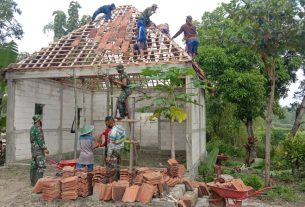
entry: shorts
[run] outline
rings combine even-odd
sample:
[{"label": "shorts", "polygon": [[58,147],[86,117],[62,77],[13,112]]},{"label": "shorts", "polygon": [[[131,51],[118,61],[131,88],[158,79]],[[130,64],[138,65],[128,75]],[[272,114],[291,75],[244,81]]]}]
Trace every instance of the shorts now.
[{"label": "shorts", "polygon": [[197,54],[197,51],[199,43],[197,39],[191,39],[186,42],[187,46],[187,53],[192,54]]},{"label": "shorts", "polygon": [[93,171],[94,165],[95,164],[86,164],[88,165],[84,164],[76,163],[76,168],[77,170],[81,170],[83,168],[87,167],[88,169],[88,171]]}]

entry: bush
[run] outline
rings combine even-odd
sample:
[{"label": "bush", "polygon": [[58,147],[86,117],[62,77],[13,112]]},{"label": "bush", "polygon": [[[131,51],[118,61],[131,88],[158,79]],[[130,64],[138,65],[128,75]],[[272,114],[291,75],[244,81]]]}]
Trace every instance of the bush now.
[{"label": "bush", "polygon": [[246,153],[244,148],[243,147],[239,147],[233,146],[230,144],[226,143],[222,140],[218,139],[212,139],[211,141],[207,143],[207,151],[211,151],[212,149],[217,148],[219,149],[219,153],[224,153],[224,154],[229,156],[240,157],[244,158]]},{"label": "bush", "polygon": [[214,170],[214,166],[216,162],[217,156],[219,152],[219,150],[218,148],[214,148],[213,150],[209,152],[206,160],[205,160],[200,164],[198,168],[199,174],[203,180],[207,182],[210,181],[210,177],[212,176],[213,178]]},{"label": "bush", "polygon": [[267,194],[265,198],[269,200],[276,200],[281,199],[287,201],[295,201],[299,198],[298,197],[296,193],[293,188],[292,188],[288,186],[277,186],[272,189],[268,191],[267,190]]},{"label": "bush", "polygon": [[289,172],[281,172],[283,173],[278,173],[273,176],[274,178],[278,179],[278,180],[286,183],[290,183],[294,181],[294,176]]},{"label": "bush", "polygon": [[257,190],[263,187],[264,186],[264,182],[262,178],[257,175],[253,174],[255,175],[247,175],[243,176],[242,174],[241,178],[245,184],[252,187],[256,190]]},{"label": "bush", "polygon": [[278,166],[283,169],[292,169],[293,173],[297,170],[299,170],[300,166],[305,166],[305,134],[303,133],[297,133],[297,134],[293,139],[289,136],[285,137],[287,138],[281,142],[278,146],[275,151],[275,156],[274,158]]}]

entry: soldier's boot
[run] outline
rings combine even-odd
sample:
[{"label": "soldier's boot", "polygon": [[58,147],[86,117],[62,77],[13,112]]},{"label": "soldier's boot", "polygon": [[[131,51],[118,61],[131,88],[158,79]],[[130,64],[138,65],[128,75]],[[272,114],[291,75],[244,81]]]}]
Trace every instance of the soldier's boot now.
[{"label": "soldier's boot", "polygon": [[30,176],[31,186],[34,186],[36,183],[36,170],[38,169],[32,168],[30,170]]},{"label": "soldier's boot", "polygon": [[119,113],[121,118],[125,118],[126,114],[126,112],[125,103],[120,101],[118,101],[118,105]]}]

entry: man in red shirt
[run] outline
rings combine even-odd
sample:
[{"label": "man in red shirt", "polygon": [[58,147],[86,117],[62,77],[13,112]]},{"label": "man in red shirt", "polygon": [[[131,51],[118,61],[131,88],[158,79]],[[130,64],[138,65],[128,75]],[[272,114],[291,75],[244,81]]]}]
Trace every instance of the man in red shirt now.
[{"label": "man in red shirt", "polygon": [[99,134],[99,138],[104,136],[104,142],[99,146],[101,147],[105,147],[105,152],[104,156],[105,155],[104,159],[106,159],[107,155],[108,143],[108,135],[112,128],[115,124],[115,121],[113,117],[112,116],[108,116],[105,118],[105,122],[106,128],[103,132]]}]

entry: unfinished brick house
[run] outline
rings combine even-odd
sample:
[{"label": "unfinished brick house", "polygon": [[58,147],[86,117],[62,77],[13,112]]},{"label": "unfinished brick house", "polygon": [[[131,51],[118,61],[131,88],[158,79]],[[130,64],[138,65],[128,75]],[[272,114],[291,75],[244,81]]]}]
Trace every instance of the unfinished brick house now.
[{"label": "unfinished brick house", "polygon": [[[73,72],[75,72],[77,79],[78,108],[80,116],[80,126],[85,122],[95,125],[95,132],[97,133],[104,129],[104,117],[112,114],[116,100],[115,95],[119,93],[119,89],[110,85],[105,76],[117,75],[115,68],[118,64],[124,64],[126,71],[130,76],[132,82],[145,81],[139,74],[143,68],[166,64],[167,66],[191,67],[191,58],[179,46],[156,27],[147,28],[148,42],[148,48],[145,54],[145,61],[138,61],[137,56],[131,52],[136,39],[136,20],[139,13],[133,6],[120,6],[113,13],[113,19],[110,23],[101,18],[92,24],[84,25],[66,36],[35,53],[19,63],[10,65],[5,74],[8,84],[7,136],[7,147],[6,162],[9,163],[30,158],[29,130],[32,124],[32,116],[36,113],[40,113],[43,118],[43,126],[46,144],[50,151],[51,155],[68,153],[73,151],[74,135],[69,132],[75,115],[75,100],[73,82]],[[176,150],[185,151],[187,169],[192,173],[202,157],[206,155],[206,140],[204,91],[190,87],[182,89],[198,94],[195,98],[202,106],[189,104],[185,106],[188,113],[188,120],[180,124],[174,124]],[[169,124],[167,120],[161,119],[157,121],[145,122],[148,114],[136,113],[136,119],[141,120],[135,124],[135,137],[140,143],[141,149],[162,150],[170,150],[171,142],[169,134]],[[147,83],[147,87],[141,90],[150,92],[154,83]],[[191,77],[185,77],[186,84],[191,83]],[[145,102],[136,103],[136,108],[141,107]],[[132,95],[137,95],[138,91],[134,91]]]}]

